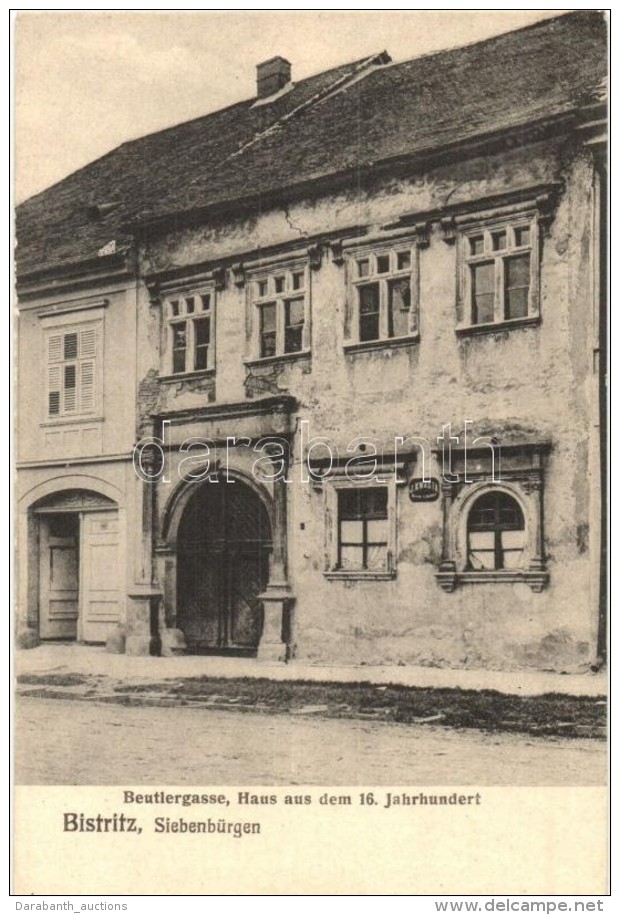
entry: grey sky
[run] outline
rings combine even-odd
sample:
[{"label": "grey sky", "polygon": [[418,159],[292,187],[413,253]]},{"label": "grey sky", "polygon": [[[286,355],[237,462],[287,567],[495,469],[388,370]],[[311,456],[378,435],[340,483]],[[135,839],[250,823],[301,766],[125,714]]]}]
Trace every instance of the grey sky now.
[{"label": "grey sky", "polygon": [[560,10],[484,11],[316,11],[174,12],[20,13],[16,26],[16,197],[18,201],[40,191],[127,140],[207,113],[255,94],[255,65],[279,53],[291,61],[294,80],[380,50],[388,50],[394,60],[403,60],[443,48],[468,43],[564,12]]}]

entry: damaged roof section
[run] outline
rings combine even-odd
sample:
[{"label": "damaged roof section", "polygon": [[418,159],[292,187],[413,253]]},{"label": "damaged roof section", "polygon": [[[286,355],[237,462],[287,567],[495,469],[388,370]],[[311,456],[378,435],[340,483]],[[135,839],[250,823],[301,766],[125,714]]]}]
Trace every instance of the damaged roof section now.
[{"label": "damaged roof section", "polygon": [[607,73],[607,27],[602,12],[576,11],[472,45],[392,64],[386,51],[299,81],[258,106],[255,98],[125,144],[17,207],[18,275],[92,259],[113,237],[121,247],[127,225],[166,217],[171,226],[187,212],[244,205],[250,194],[256,199],[289,188],[462,142],[485,134],[574,111],[587,92],[594,92]]}]

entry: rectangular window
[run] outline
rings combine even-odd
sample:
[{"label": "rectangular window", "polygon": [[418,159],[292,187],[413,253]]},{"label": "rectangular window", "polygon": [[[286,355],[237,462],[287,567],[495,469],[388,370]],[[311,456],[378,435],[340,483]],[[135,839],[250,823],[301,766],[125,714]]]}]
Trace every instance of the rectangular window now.
[{"label": "rectangular window", "polygon": [[306,269],[299,266],[285,268],[280,265],[273,273],[255,278],[249,285],[250,305],[252,309],[253,339],[252,346],[253,358],[265,359],[281,356],[291,356],[308,350],[309,309],[308,276]]},{"label": "rectangular window", "polygon": [[374,283],[358,287],[359,301],[359,337],[360,341],[379,340],[380,314],[379,286],[377,283]]},{"label": "rectangular window", "polygon": [[194,370],[204,370],[208,368],[208,358],[210,342],[210,317],[204,317],[194,322],[195,345],[194,348]]},{"label": "rectangular window", "polygon": [[504,274],[505,280],[504,302],[506,319],[525,317],[528,311],[528,300],[530,281],[530,255],[526,254],[506,258]]},{"label": "rectangular window", "polygon": [[463,297],[463,325],[489,325],[537,315],[537,258],[533,242],[536,238],[535,225],[530,218],[521,224],[516,220],[471,231],[464,237],[465,285]]},{"label": "rectangular window", "polygon": [[389,312],[389,328],[388,332],[390,337],[396,337],[405,336],[409,330],[409,318],[411,306],[411,285],[409,279],[395,279],[388,282]]},{"label": "rectangular window", "polygon": [[301,351],[304,321],[304,299],[293,299],[285,302],[285,353],[292,353]]},{"label": "rectangular window", "polygon": [[211,292],[201,292],[181,296],[173,300],[169,300],[165,305],[168,320],[169,348],[170,354],[166,373],[183,374],[214,369],[214,353],[213,340],[214,328],[213,297]]},{"label": "rectangular window", "polygon": [[388,567],[388,492],[386,487],[369,487],[358,489],[342,489],[338,491],[338,568],[344,571],[385,571]]},{"label": "rectangular window", "polygon": [[353,324],[350,334],[354,342],[364,343],[404,339],[417,333],[417,316],[413,312],[415,305],[412,284],[412,247],[400,249],[396,248],[370,253],[362,257],[358,255],[353,262],[351,281],[354,296],[353,309]]},{"label": "rectangular window", "polygon": [[172,324],[173,348],[173,373],[184,373],[186,369],[187,335],[187,326],[186,322]]},{"label": "rectangular window", "polygon": [[260,306],[260,357],[274,356],[276,352],[276,336],[277,332],[276,325],[276,306],[274,302],[269,304],[264,304]]},{"label": "rectangular window", "polygon": [[495,273],[494,263],[483,263],[471,265],[472,279],[472,319],[474,324],[486,323],[494,320],[494,307],[495,295],[494,291]]},{"label": "rectangular window", "polygon": [[64,331],[49,331],[47,338],[47,413],[49,417],[78,416],[93,412],[96,406],[96,392],[99,329],[93,325],[87,325],[78,330]]}]

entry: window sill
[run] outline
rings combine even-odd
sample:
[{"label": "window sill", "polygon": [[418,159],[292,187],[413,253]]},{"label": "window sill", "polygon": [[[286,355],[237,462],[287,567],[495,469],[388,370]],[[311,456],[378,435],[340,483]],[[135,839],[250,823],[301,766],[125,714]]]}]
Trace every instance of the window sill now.
[{"label": "window sill", "polygon": [[354,353],[369,351],[414,345],[419,343],[420,335],[418,333],[401,337],[390,338],[360,342],[348,342],[344,344],[345,353]]},{"label": "window sill", "polygon": [[450,594],[460,584],[478,584],[525,583],[536,593],[541,592],[549,581],[549,572],[543,569],[519,570],[483,570],[475,571],[469,570],[457,571],[449,566],[441,568],[436,572],[436,579],[441,588]]},{"label": "window sill", "polygon": [[458,326],[455,331],[458,336],[465,336],[505,331],[514,328],[538,325],[541,320],[540,315],[533,315],[527,317],[475,325],[466,325]]},{"label": "window sill", "polygon": [[52,418],[40,423],[40,427],[55,427],[68,425],[94,423],[97,422],[103,422],[105,418],[101,415],[83,415],[77,416],[74,415],[70,416],[61,416]]},{"label": "window sill", "polygon": [[215,368],[208,369],[160,376],[158,380],[164,383],[171,383],[199,378],[209,377],[215,375]]},{"label": "window sill", "polygon": [[375,581],[393,580],[396,576],[396,572],[387,570],[383,571],[354,571],[333,570],[324,572],[324,577],[329,580],[336,580]]},{"label": "window sill", "polygon": [[293,353],[289,353],[265,357],[244,359],[243,362],[248,367],[254,367],[264,365],[276,364],[284,362],[294,362],[298,360],[307,359],[311,357],[311,350],[304,350]]}]

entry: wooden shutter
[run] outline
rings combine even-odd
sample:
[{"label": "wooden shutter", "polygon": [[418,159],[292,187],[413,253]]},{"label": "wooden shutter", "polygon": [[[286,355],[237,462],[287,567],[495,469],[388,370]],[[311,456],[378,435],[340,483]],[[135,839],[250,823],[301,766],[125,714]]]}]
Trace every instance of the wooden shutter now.
[{"label": "wooden shutter", "polygon": [[59,333],[55,334],[50,334],[48,337],[48,363],[56,363],[62,361],[62,357],[63,335]]},{"label": "wooden shutter", "polygon": [[96,354],[97,331],[95,327],[91,327],[80,331],[80,358],[94,358]]},{"label": "wooden shutter", "polygon": [[80,371],[80,407],[81,411],[89,411],[95,408],[95,364],[94,360],[90,360],[81,362]]},{"label": "wooden shutter", "polygon": [[61,365],[48,365],[48,414],[51,416],[60,414],[61,398]]}]

